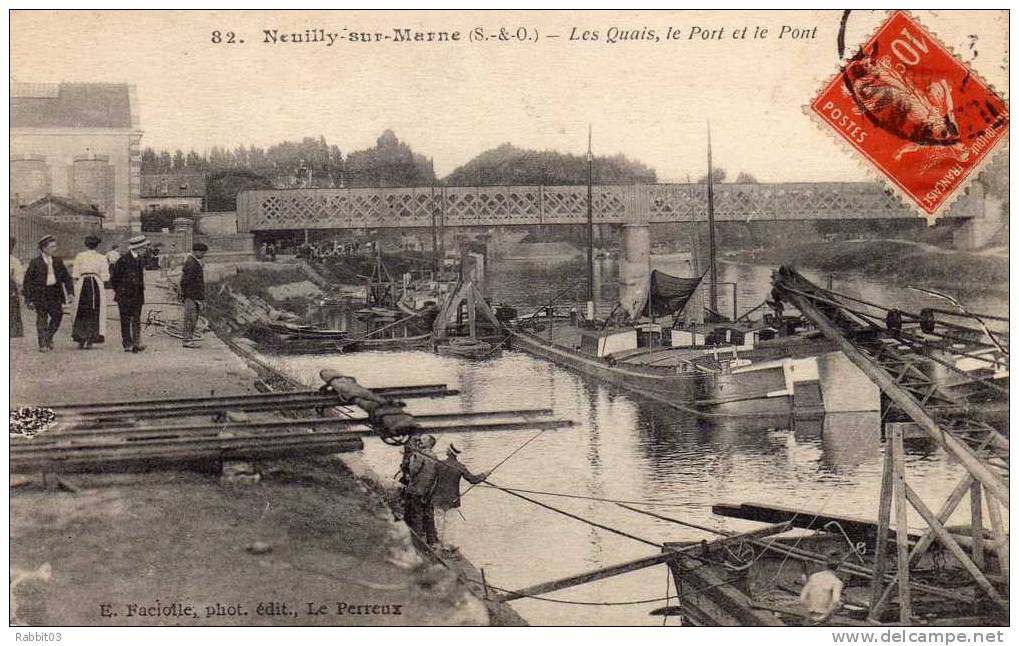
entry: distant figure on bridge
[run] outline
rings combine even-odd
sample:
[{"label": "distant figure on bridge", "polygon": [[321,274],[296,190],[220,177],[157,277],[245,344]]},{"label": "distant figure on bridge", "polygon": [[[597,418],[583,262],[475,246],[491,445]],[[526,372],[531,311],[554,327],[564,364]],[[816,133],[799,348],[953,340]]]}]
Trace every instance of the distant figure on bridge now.
[{"label": "distant figure on bridge", "polygon": [[800,595],[800,600],[806,607],[812,619],[818,624],[826,622],[840,606],[843,583],[836,573],[842,561],[836,553],[828,556],[825,569],[815,573],[810,576]]}]

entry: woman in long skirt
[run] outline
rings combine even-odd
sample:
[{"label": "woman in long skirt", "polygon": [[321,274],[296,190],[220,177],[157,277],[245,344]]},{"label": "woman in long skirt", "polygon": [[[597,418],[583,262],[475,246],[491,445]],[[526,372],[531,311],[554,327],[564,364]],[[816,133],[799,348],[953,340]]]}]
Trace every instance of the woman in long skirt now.
[{"label": "woman in long skirt", "polygon": [[100,338],[100,319],[103,309],[104,290],[103,283],[109,281],[109,265],[106,256],[97,252],[96,249],[101,241],[96,235],[90,235],[85,238],[86,250],[75,256],[72,274],[76,283],[75,289],[76,299],[74,307],[75,317],[71,336],[78,344],[80,348],[88,349]]},{"label": "woman in long skirt", "polygon": [[9,338],[21,337],[24,335],[20,304],[20,291],[24,273],[22,265],[14,253],[16,242],[15,238],[11,237],[10,242],[10,309]]}]

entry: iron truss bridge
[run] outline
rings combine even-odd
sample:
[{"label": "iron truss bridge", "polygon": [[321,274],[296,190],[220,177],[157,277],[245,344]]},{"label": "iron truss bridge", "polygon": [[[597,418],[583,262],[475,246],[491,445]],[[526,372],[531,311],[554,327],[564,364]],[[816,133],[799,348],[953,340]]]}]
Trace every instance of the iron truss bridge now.
[{"label": "iron truss bridge", "polygon": [[[587,187],[583,185],[562,186],[505,186],[327,189],[251,190],[241,192],[237,199],[238,228],[242,232],[289,229],[346,229],[388,227],[429,227],[435,225],[451,227],[586,223],[587,211]],[[732,222],[914,218],[918,216],[893,195],[874,183],[785,183],[777,184],[716,184],[714,198],[716,220]],[[592,208],[596,224],[638,222],[681,222],[704,221],[707,216],[706,184],[656,184],[652,185],[605,185],[593,187]],[[983,216],[983,200],[974,195],[962,195],[945,217],[971,218]]]}]

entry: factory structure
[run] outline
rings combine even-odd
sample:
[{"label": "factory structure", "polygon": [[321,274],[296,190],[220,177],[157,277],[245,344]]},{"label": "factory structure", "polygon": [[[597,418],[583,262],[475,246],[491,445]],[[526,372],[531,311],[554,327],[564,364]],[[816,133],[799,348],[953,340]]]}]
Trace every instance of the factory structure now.
[{"label": "factory structure", "polygon": [[34,204],[55,202],[80,204],[102,216],[103,228],[139,229],[141,209],[141,131],[134,85],[118,83],[12,83],[10,98],[10,201],[12,213]]}]

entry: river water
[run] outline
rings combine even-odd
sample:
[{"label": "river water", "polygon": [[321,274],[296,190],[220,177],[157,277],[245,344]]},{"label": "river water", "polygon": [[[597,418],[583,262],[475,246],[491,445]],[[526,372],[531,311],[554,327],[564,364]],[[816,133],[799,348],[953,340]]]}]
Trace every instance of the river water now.
[{"label": "river water", "polygon": [[[509,351],[482,362],[443,357],[427,352],[379,352],[284,358],[282,363],[310,385],[317,385],[319,369],[330,368],[353,376],[366,386],[444,382],[461,391],[460,398],[409,401],[411,412],[481,411],[520,408],[551,408],[557,417],[574,420],[575,427],[550,431],[493,432],[439,436],[439,455],[451,440],[463,451],[461,458],[473,471],[488,470],[530,440],[490,477],[500,486],[594,498],[655,503],[651,511],[721,529],[748,530],[760,525],[711,515],[712,503],[758,502],[876,519],[880,486],[881,446],[877,413],[830,415],[822,422],[766,427],[739,418],[708,422],[518,352]],[[654,553],[655,548],[570,519],[494,489],[478,486],[463,497],[462,514],[451,518],[446,538],[485,573],[490,585],[513,590]],[[564,604],[528,599],[512,602],[519,613],[534,625],[661,625],[663,618],[647,615],[666,601],[629,605],[581,605],[663,599],[672,588],[665,566],[655,567],[550,594],[549,598],[581,603]],[[522,307],[537,307],[570,281],[583,283],[583,266],[577,263],[505,263],[489,269],[487,290],[493,298]],[[545,503],[653,542],[710,539],[712,535],[622,509],[610,502],[527,493]],[[938,508],[964,472],[942,452],[923,441],[907,443],[909,484],[933,507]],[[862,280],[835,277],[834,290],[914,311],[931,302],[918,293]],[[738,282],[738,309],[741,313],[761,302],[770,289],[770,267],[723,264],[719,280]],[[363,456],[379,475],[388,477],[398,471],[400,450],[368,438]],[[599,261],[596,279],[606,300],[613,297],[614,260]],[[1005,299],[986,298],[966,302],[975,311],[1007,313]],[[970,514],[964,502],[951,522],[960,522]],[[909,524],[919,527],[923,522],[913,514]],[[679,271],[665,259],[661,269]]]}]

